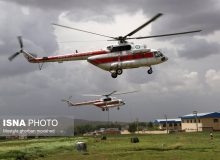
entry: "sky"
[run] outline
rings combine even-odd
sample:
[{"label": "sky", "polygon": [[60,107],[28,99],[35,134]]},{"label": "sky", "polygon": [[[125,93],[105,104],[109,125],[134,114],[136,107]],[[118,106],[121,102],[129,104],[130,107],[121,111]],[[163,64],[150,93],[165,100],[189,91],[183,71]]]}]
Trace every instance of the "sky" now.
[{"label": "sky", "polygon": [[[199,112],[212,112],[219,111],[220,75],[220,47],[219,43],[220,31],[219,10],[220,2],[213,0],[187,0],[183,1],[177,0],[96,0],[62,0],[0,0],[0,110],[0,115],[69,115],[79,119],[107,121],[107,112],[103,112],[99,109],[91,106],[87,106],[79,108],[70,108],[60,100],[72,96],[72,102],[77,102],[94,99],[94,97],[85,97],[81,94],[103,94],[114,91],[124,91],[139,90],[139,92],[116,97],[125,100],[126,105],[121,107],[119,111],[115,109],[110,110],[110,121],[133,121],[137,119],[141,121],[151,121],[161,118],[166,114],[169,119],[191,113],[195,110]],[[145,36],[202,29],[202,32],[194,34],[132,41],[138,44],[146,44],[148,48],[158,49],[170,58],[167,62],[152,67],[154,72],[151,76],[147,74],[147,68],[124,70],[123,74],[116,79],[112,79],[110,74],[84,61],[76,61],[59,63],[48,63],[43,65],[43,69],[39,70],[38,65],[28,63],[21,54],[12,62],[8,62],[8,57],[19,50],[17,36],[22,36],[25,50],[32,53],[36,53],[39,57],[72,53],[77,49],[80,52],[103,49],[109,45],[116,44],[116,42],[103,41],[105,38],[58,27],[52,26],[51,23],[57,23],[111,36],[126,35],[158,13],[163,13],[164,15],[145,28],[135,34],[135,36]]]}]

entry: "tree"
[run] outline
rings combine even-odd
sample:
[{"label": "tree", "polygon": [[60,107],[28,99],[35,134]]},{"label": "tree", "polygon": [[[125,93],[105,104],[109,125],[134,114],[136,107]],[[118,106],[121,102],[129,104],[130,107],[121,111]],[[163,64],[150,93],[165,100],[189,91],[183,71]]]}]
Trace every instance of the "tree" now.
[{"label": "tree", "polygon": [[114,123],[110,123],[112,124],[104,124],[98,125],[95,127],[97,130],[101,128],[118,128],[120,131],[122,127],[120,124]]},{"label": "tree", "polygon": [[130,123],[129,126],[128,131],[132,133],[134,133],[137,129],[137,123],[133,122],[134,123]]},{"label": "tree", "polygon": [[74,130],[76,135],[81,134],[83,134],[89,132],[94,131],[94,127],[92,125],[88,124],[84,125],[81,125],[75,126]]},{"label": "tree", "polygon": [[149,131],[150,130],[154,128],[154,125],[151,121],[147,123],[147,127]]}]

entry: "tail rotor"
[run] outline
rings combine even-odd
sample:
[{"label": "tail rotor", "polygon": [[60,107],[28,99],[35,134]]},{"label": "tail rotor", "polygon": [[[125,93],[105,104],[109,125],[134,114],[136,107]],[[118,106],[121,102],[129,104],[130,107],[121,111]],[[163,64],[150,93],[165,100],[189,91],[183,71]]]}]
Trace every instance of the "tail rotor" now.
[{"label": "tail rotor", "polygon": [[73,96],[69,96],[69,98],[67,99],[62,99],[61,101],[66,103],[70,106],[72,106],[72,102],[70,101],[72,97]]},{"label": "tail rotor", "polygon": [[21,36],[18,36],[18,40],[20,47],[20,51],[19,51],[15,53],[7,59],[9,59],[9,61],[11,61],[21,53],[23,53],[23,41]]}]

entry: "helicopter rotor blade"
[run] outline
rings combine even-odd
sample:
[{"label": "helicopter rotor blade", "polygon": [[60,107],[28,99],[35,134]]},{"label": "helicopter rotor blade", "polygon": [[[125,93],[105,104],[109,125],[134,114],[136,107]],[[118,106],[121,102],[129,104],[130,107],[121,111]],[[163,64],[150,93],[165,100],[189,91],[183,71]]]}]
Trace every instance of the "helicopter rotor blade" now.
[{"label": "helicopter rotor blade", "polygon": [[159,13],[156,15],[148,21],[143,24],[131,32],[124,36],[124,39],[128,39],[125,37],[131,36],[146,26],[157,19],[158,18],[164,14],[161,13]]},{"label": "helicopter rotor blade", "polygon": [[8,58],[9,61],[11,61],[21,53],[22,52],[17,52],[15,53]]},{"label": "helicopter rotor blade", "polygon": [[103,95],[101,96],[106,96],[107,97],[112,95],[118,91],[112,91],[111,93]]},{"label": "helicopter rotor blade", "polygon": [[194,33],[203,31],[201,30],[194,30],[192,31],[181,32],[166,34],[155,35],[149,36],[140,37],[136,37],[126,38],[129,39],[142,39],[153,38],[162,37],[169,36],[180,35]]},{"label": "helicopter rotor blade", "polygon": [[96,35],[109,38],[115,39],[115,37],[113,37],[105,35],[92,32],[84,30],[71,27],[58,24],[54,23],[52,23],[52,25],[61,27],[75,30],[87,33]]},{"label": "helicopter rotor blade", "polygon": [[90,94],[83,94],[82,96],[97,97],[103,96],[104,95],[100,95]]},{"label": "helicopter rotor blade", "polygon": [[18,38],[19,44],[21,49],[23,49],[23,41],[21,36],[16,37]]},{"label": "helicopter rotor blade", "polygon": [[74,40],[70,41],[61,41],[56,43],[87,43],[88,42],[89,43],[94,42],[94,43],[98,42],[109,41],[107,40],[86,40],[82,41],[84,40],[80,41],[82,40],[77,41]]},{"label": "helicopter rotor blade", "polygon": [[92,97],[105,96],[107,97],[115,93],[116,92],[118,91],[112,91],[111,93],[107,94],[102,94],[98,95],[94,94],[83,94],[83,96],[90,96]]},{"label": "helicopter rotor blade", "polygon": [[111,94],[113,95],[120,95],[132,93],[138,92],[138,90],[135,90],[133,91],[122,92],[116,93]]}]

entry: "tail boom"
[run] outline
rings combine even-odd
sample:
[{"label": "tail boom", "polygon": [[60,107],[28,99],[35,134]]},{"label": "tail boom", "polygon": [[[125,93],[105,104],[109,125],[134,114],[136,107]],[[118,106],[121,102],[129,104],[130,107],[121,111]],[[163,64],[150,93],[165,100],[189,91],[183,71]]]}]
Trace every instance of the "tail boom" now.
[{"label": "tail boom", "polygon": [[57,62],[70,61],[83,60],[87,60],[88,57],[96,55],[104,54],[108,53],[108,51],[102,50],[98,51],[90,52],[81,53],[77,53],[62,55],[53,56],[43,57],[36,58],[29,53],[28,53],[24,51],[23,52],[24,57],[31,63],[36,63],[53,62]]}]

